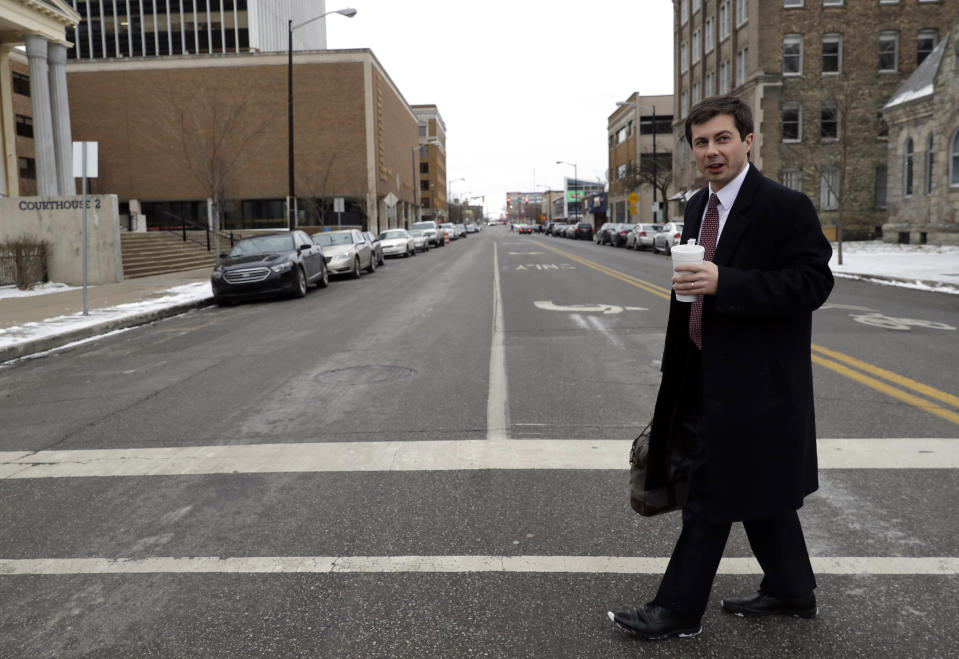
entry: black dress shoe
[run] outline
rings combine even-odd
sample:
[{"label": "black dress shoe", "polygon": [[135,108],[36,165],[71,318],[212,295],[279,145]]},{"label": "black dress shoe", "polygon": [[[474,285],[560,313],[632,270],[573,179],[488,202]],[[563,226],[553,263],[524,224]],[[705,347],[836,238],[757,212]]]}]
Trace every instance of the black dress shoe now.
[{"label": "black dress shoe", "polygon": [[759,593],[752,597],[722,599],[722,606],[725,611],[740,616],[759,616],[782,615],[804,618],[815,618],[818,612],[814,593],[802,597],[792,598],[778,598]]},{"label": "black dress shoe", "polygon": [[636,634],[645,640],[659,640],[675,636],[682,637],[690,637],[698,635],[701,631],[701,617],[684,616],[662,607],[650,604],[640,608],[636,608],[618,612],[608,611],[608,618],[623,630]]}]

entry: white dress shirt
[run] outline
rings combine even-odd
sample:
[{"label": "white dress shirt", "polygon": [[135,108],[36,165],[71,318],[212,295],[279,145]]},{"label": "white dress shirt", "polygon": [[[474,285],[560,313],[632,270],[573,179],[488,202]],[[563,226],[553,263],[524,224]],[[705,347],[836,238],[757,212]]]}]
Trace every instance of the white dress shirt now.
[{"label": "white dress shirt", "polygon": [[[717,208],[719,216],[719,226],[717,236],[717,246],[730,210],[734,204],[750,166],[748,161],[740,174],[738,175],[720,190],[714,193],[718,196],[719,202]],[[700,225],[700,238],[706,210],[704,210]],[[707,190],[711,194],[714,192],[710,185]],[[707,209],[708,207],[708,196],[707,198]],[[702,244],[699,240],[697,244]]]}]

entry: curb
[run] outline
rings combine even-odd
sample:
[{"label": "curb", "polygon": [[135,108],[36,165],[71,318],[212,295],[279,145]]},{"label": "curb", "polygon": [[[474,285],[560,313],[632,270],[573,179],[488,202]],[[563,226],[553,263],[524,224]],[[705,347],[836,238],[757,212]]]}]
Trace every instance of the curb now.
[{"label": "curb", "polygon": [[922,285],[936,290],[929,291],[955,294],[959,292],[959,286],[950,282],[944,282],[940,280],[928,280],[917,278],[899,277],[877,274],[851,273],[833,271],[833,277],[857,280],[869,282],[886,282],[912,284]]},{"label": "curb", "polygon": [[213,305],[213,297],[175,304],[171,306],[125,317],[112,319],[96,324],[63,333],[25,341],[0,349],[0,364],[46,351],[53,350],[74,342],[122,329],[138,326],[182,314],[188,311]]}]

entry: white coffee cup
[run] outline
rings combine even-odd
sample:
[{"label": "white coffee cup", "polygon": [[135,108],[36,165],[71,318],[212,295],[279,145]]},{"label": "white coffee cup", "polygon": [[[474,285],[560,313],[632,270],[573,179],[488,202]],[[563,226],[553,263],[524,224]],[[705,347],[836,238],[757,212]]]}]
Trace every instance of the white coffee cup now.
[{"label": "white coffee cup", "polygon": [[[678,275],[683,274],[690,274],[686,271],[676,271],[675,267],[680,264],[699,263],[704,260],[704,254],[705,250],[703,246],[695,244],[695,239],[689,239],[687,243],[674,246],[671,249],[672,262],[674,270],[674,274]],[[697,299],[697,295],[680,294],[677,290],[676,297],[677,300],[683,302],[693,302]]]}]

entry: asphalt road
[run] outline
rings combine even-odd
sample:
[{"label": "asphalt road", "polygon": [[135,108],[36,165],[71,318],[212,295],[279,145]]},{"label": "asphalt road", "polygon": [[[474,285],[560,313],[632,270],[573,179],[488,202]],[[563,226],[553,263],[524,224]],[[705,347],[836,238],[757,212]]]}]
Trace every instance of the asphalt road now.
[{"label": "asphalt road", "polygon": [[659,378],[670,269],[665,257],[540,236],[519,236],[499,226],[414,258],[396,260],[357,281],[343,280],[294,300],[205,309],[0,370],[0,657],[91,656],[554,657],[710,656],[953,657],[959,636],[959,520],[952,500],[959,486],[959,389],[955,367],[959,311],[955,297],[839,280],[827,307],[814,315],[814,354],[819,435],[831,450],[853,455],[846,463],[822,449],[821,488],[800,512],[819,574],[819,619],[745,621],[719,611],[720,597],[753,591],[760,581],[741,527],[733,530],[701,637],[655,644],[637,642],[612,628],[605,611],[650,600],[679,528],[677,515],[641,520],[627,508],[625,471],[628,442],[650,416]]}]

